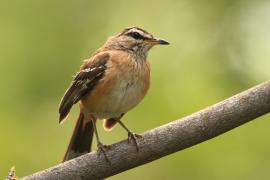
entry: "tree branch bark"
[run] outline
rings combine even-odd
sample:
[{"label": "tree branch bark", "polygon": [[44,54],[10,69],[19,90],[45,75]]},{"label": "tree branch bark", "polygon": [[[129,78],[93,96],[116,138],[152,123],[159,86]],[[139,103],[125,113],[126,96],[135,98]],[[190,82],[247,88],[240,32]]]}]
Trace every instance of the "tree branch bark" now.
[{"label": "tree branch bark", "polygon": [[106,161],[103,155],[96,152],[92,152],[58,165],[23,178],[25,180],[44,179],[48,180],[91,179],[102,179],[155,160],[170,154],[192,146],[217,136],[267,113],[270,111],[270,81],[261,84],[221,102],[178,120],[169,123],[149,131],[142,134],[143,138],[139,139],[138,144],[140,149],[138,153],[133,143],[129,144],[127,140],[122,141],[114,144],[108,149],[107,154],[111,162],[110,164]]}]

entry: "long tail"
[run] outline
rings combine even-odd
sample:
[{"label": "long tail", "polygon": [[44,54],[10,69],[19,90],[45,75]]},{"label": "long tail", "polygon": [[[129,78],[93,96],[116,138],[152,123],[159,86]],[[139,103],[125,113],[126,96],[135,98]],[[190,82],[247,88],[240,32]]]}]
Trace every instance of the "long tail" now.
[{"label": "long tail", "polygon": [[74,129],[73,134],[63,159],[63,162],[74,158],[87,153],[91,151],[91,146],[93,137],[93,133],[94,131],[92,121],[86,120],[82,112],[80,112],[76,125]]}]

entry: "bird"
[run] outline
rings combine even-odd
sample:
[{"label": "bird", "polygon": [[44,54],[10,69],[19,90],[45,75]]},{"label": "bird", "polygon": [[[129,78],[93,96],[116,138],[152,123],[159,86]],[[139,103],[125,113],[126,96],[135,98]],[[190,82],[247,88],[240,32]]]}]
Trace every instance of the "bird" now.
[{"label": "bird", "polygon": [[137,139],[142,136],[132,132],[120,119],[130,110],[140,103],[146,94],[150,86],[150,66],[147,60],[148,51],[155,45],[167,45],[170,43],[160,38],[155,37],[150,33],[143,29],[138,27],[129,27],[123,29],[119,34],[109,37],[101,47],[94,52],[90,58],[85,60],[76,74],[73,80],[61,99],[59,107],[59,123],[62,123],[67,117],[73,105],[78,103],[80,111],[78,117],[73,133],[62,162],[75,158],[91,151],[91,145],[95,134],[98,150],[103,153],[106,159],[108,160],[106,153],[106,146],[101,143],[96,126],[97,120],[103,120],[103,128],[109,132],[118,122],[127,132],[129,141],[134,141],[138,151]]}]

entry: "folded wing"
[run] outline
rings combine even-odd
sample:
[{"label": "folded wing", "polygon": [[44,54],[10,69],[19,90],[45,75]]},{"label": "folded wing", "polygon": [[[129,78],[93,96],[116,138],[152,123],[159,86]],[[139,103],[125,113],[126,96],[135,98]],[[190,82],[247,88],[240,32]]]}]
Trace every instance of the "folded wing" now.
[{"label": "folded wing", "polygon": [[106,69],[106,64],[109,58],[109,54],[107,53],[102,53],[104,54],[94,56],[94,59],[85,62],[85,63],[81,68],[81,69],[76,75],[70,86],[65,93],[61,100],[59,110],[60,117],[59,118],[59,122],[63,121],[70,111],[73,105],[77,103],[81,98],[92,90],[98,82],[103,76]]}]

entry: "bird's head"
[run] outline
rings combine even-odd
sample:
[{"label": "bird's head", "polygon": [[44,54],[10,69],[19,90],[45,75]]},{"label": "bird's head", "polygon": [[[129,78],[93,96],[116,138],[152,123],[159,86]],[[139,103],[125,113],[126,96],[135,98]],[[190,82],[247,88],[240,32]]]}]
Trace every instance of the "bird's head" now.
[{"label": "bird's head", "polygon": [[155,37],[151,34],[147,32],[147,31],[137,27],[133,27],[129,28],[126,28],[121,32],[115,36],[109,38],[106,43],[105,46],[110,48],[112,49],[123,50],[138,54],[146,55],[149,49],[156,45],[166,45],[170,44],[166,41]]}]

